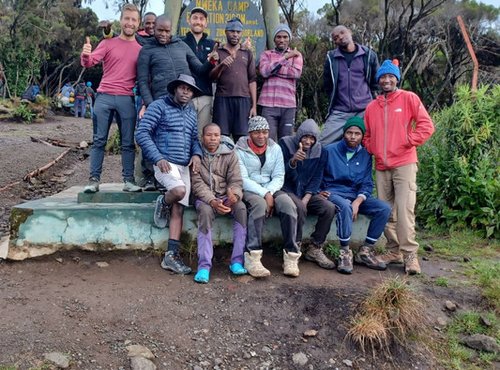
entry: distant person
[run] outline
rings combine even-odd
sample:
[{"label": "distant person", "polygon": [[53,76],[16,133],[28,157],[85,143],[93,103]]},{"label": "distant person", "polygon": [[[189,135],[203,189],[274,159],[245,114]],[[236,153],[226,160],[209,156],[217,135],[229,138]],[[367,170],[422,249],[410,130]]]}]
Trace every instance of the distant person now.
[{"label": "distant person", "polygon": [[292,38],[291,29],[285,24],[279,24],[274,31],[274,37],[275,49],[265,51],[261,54],[259,64],[259,71],[264,80],[258,103],[262,108],[261,115],[266,118],[270,126],[270,137],[275,141],[283,137],[292,135],[294,127],[296,110],[296,82],[302,74],[303,60],[301,53],[296,49],[290,49],[289,45]]},{"label": "distant person", "polygon": [[244,44],[240,44],[243,30],[243,23],[237,18],[233,18],[226,23],[225,32],[227,42],[217,50],[219,57],[218,65],[210,73],[210,78],[218,83],[214,99],[213,116],[213,121],[221,127],[222,135],[231,136],[236,143],[241,136],[246,135],[248,130],[248,118],[257,115],[257,95],[256,72],[253,52]]},{"label": "distant person", "polygon": [[320,187],[327,158],[327,153],[318,140],[319,134],[319,129],[315,121],[307,118],[299,127],[296,134],[292,136],[286,136],[280,139],[279,144],[282,150],[285,164],[285,180],[282,189],[293,201],[297,209],[297,222],[296,243],[302,244],[303,229],[307,215],[313,215],[318,217],[314,231],[311,235],[311,240],[308,244],[304,255],[305,259],[316,263],[321,267],[327,269],[334,269],[336,264],[323,253],[323,247],[335,215],[335,208],[320,191]]},{"label": "distant person", "polygon": [[85,118],[86,111],[87,97],[87,89],[85,83],[81,82],[79,83],[78,83],[75,89],[75,97],[74,110],[74,114],[76,118],[80,116],[81,118]]},{"label": "distant person", "polygon": [[88,81],[86,83],[86,87],[87,103],[89,107],[90,113],[90,117],[92,120],[93,116],[93,112],[94,110],[93,108],[95,97],[95,93],[92,87],[92,82]]},{"label": "distant person", "polygon": [[376,53],[371,48],[353,42],[351,30],[341,24],[332,30],[332,39],[337,48],[328,52],[324,66],[324,89],[329,99],[328,115],[320,136],[321,143],[325,145],[342,140],[343,135],[343,125],[350,117],[357,116],[363,118],[365,107],[371,102],[378,87],[375,75],[379,65]]},{"label": "distant person", "polygon": [[37,97],[40,93],[40,86],[36,83],[32,83],[34,84],[30,84],[21,96],[21,101],[30,102],[35,102],[37,98]]},{"label": "distant person", "polygon": [[387,242],[387,254],[377,257],[380,261],[387,264],[392,263],[404,263],[406,273],[412,275],[421,273],[417,254],[419,245],[416,239],[414,211],[417,191],[416,176],[418,168],[417,147],[424,144],[434,132],[434,126],[431,118],[417,95],[412,92],[397,88],[401,77],[399,67],[390,60],[385,60],[376,73],[376,77],[382,92],[376,99],[368,105],[365,116],[366,132],[364,143],[367,149],[375,158],[377,191],[379,198],[388,202],[393,210],[385,231]]},{"label": "distant person", "polygon": [[203,155],[198,138],[196,113],[190,102],[193,96],[201,94],[195,83],[194,77],[182,74],[168,85],[168,95],[151,103],[145,113],[137,129],[136,136],[137,143],[141,146],[144,157],[153,164],[156,180],[167,190],[165,194],[158,196],[155,206],[154,217],[154,222],[157,227],[162,228],[169,226],[169,235],[167,250],[161,263],[161,267],[179,274],[187,274],[191,273],[191,268],[185,265],[180,255],[180,238],[183,225],[183,217],[184,207],[188,206],[191,187],[189,168],[191,165],[193,175],[198,174],[200,167],[200,160]]},{"label": "distant person", "polygon": [[74,93],[74,89],[70,82],[66,82],[62,88],[61,91],[61,96],[69,99],[71,93]]},{"label": "distant person", "polygon": [[331,202],[335,205],[337,212],[336,220],[337,232],[340,243],[340,254],[337,265],[337,269],[340,273],[351,274],[353,269],[353,254],[350,248],[350,242],[353,222],[357,220],[358,214],[363,214],[370,217],[370,222],[365,240],[355,258],[355,262],[376,270],[386,270],[386,264],[376,259],[374,248],[376,242],[383,232],[391,211],[389,204],[372,196],[373,187],[372,170],[372,161],[371,156],[361,144],[365,131],[365,126],[362,118],[355,116],[348,119],[343,127],[344,135],[343,140],[326,146],[327,156],[327,163],[324,171],[322,188],[327,194]]},{"label": "distant person", "polygon": [[212,266],[213,244],[212,224],[217,215],[227,215],[233,218],[233,242],[231,259],[229,269],[235,275],[246,275],[247,271],[243,266],[243,259],[247,230],[247,209],[242,200],[243,194],[242,187],[243,183],[237,155],[231,138],[221,137],[220,128],[215,123],[210,123],[202,129],[202,143],[203,155],[199,172],[191,174],[192,187],[198,219],[197,249],[198,257],[198,269],[194,279],[197,283],[208,283]]},{"label": "distant person", "polygon": [[137,34],[143,37],[152,37],[154,34],[154,29],[156,18],[157,18],[155,13],[153,12],[148,12],[144,14],[142,21],[142,25],[143,29],[138,31]]},{"label": "distant person", "polygon": [[119,117],[117,121],[121,140],[122,166],[122,173],[124,184],[123,190],[130,192],[142,191],[134,182],[134,166],[135,150],[134,135],[136,116],[133,88],[136,80],[137,57],[141,48],[134,37],[139,25],[139,12],[136,6],[132,4],[125,4],[122,9],[120,20],[121,32],[118,37],[102,40],[93,52],[88,36],[82,50],[81,63],[83,67],[89,68],[103,62],[103,74],[94,108],[94,132],[93,143],[90,156],[90,176],[89,181],[83,192],[92,193],[98,192],[104,157],[104,151],[107,141],[112,118],[116,113]]},{"label": "distant person", "polygon": [[[218,56],[214,50],[216,43],[214,40],[210,39],[205,31],[208,26],[208,13],[201,7],[196,7],[191,10],[188,22],[190,29],[182,39],[191,49],[203,64],[212,57]],[[212,107],[213,99],[212,82],[207,73],[195,73],[194,76],[198,87],[202,90],[203,94],[198,97],[193,99],[193,103],[197,112],[198,118],[198,132],[201,134],[203,127],[212,122]]]}]

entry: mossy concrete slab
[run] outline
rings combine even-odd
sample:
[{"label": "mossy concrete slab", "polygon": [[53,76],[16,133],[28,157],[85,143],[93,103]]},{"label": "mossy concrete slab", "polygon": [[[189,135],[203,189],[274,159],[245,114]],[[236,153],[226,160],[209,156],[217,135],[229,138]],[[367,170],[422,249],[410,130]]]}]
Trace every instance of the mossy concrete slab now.
[{"label": "mossy concrete slab", "polygon": [[[78,249],[97,251],[123,249],[131,250],[164,249],[168,238],[168,229],[159,229],[153,226],[154,201],[159,193],[152,192],[142,197],[129,193],[118,194],[121,190],[122,184],[102,184],[100,190],[100,198],[114,201],[103,203],[97,203],[93,201],[78,202],[78,194],[82,192],[83,187],[73,187],[53,196],[20,204],[14,207],[11,212],[11,229],[8,255],[9,259],[18,260],[50,254],[59,250]],[[228,217],[218,217],[214,224],[213,237],[216,244],[220,242],[232,243],[232,220]],[[197,225],[197,217],[194,208],[188,207],[184,214],[184,232],[190,241],[196,241]],[[264,233],[264,242],[281,240],[281,230],[278,217],[274,217],[266,221]],[[362,242],[365,236],[369,220],[361,215],[353,227],[353,242]],[[309,216],[304,229],[304,237],[308,237],[313,231],[316,218]],[[334,223],[327,240],[337,240]],[[117,199],[127,200],[136,199],[129,202],[116,202]]]}]

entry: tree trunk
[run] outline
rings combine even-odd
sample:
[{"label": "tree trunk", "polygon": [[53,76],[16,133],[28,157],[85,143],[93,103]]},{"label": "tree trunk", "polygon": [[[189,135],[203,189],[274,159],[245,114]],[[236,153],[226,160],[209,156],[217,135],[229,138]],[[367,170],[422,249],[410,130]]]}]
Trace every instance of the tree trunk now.
[{"label": "tree trunk", "polygon": [[179,21],[180,16],[182,7],[182,0],[167,0],[169,1],[165,1],[165,14],[171,19],[172,23],[172,35],[177,34]]},{"label": "tree trunk", "polygon": [[[267,39],[267,49],[273,49],[274,47],[273,33],[274,29],[278,26],[279,22],[279,6],[277,0],[261,0],[261,2],[266,31]],[[294,25],[288,25],[291,27]]]}]

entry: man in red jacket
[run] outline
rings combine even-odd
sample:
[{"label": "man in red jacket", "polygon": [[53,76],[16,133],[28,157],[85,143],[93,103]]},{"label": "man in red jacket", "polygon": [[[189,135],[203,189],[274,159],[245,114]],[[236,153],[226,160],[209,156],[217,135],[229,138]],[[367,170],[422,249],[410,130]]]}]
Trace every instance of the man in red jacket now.
[{"label": "man in red jacket", "polygon": [[367,150],[376,157],[376,183],[379,198],[388,202],[392,207],[392,213],[385,230],[385,235],[387,239],[387,254],[378,257],[380,261],[386,263],[404,263],[406,273],[411,275],[420,273],[421,271],[417,256],[418,244],[415,239],[415,215],[414,211],[416,200],[417,151],[416,147],[422,145],[434,133],[434,125],[429,115],[418,96],[412,92],[402,90],[397,87],[400,77],[400,72],[397,64],[387,59],[377,71],[376,77],[382,92],[375,100],[368,104],[365,114],[366,133],[364,139],[364,144]]}]

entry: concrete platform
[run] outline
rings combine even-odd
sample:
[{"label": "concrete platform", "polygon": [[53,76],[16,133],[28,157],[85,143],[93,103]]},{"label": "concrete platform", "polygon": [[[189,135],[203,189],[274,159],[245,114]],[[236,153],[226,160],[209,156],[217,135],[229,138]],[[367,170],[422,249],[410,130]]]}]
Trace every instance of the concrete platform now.
[{"label": "concrete platform", "polygon": [[[14,260],[18,260],[50,254],[60,250],[78,249],[98,251],[122,249],[133,250],[164,249],[168,238],[168,229],[159,229],[153,226],[154,201],[159,193],[155,192],[139,193],[126,193],[121,190],[123,184],[102,184],[99,193],[91,195],[81,193],[84,187],[73,187],[50,197],[27,202],[14,207],[11,212],[11,230],[7,258]],[[215,243],[232,241],[232,220],[228,217],[217,217],[213,233]],[[189,207],[184,212],[184,240],[195,243],[197,230],[195,208]],[[281,240],[281,231],[278,218],[274,217],[267,221],[264,234],[264,242]],[[368,219],[360,215],[353,228],[353,242],[362,242],[366,234]],[[308,217],[303,236],[308,237],[312,231],[316,220],[314,217]],[[334,223],[327,240],[337,240]]]}]

